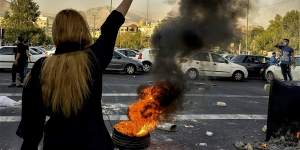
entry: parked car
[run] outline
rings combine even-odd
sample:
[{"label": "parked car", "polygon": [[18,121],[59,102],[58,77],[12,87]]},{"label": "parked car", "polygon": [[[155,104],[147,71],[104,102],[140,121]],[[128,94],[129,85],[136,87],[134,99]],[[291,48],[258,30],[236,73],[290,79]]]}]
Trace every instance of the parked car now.
[{"label": "parked car", "polygon": [[136,51],[128,49],[116,49],[116,51],[117,51],[128,57],[133,59],[137,59],[138,55],[138,53]]},{"label": "parked car", "polygon": [[[282,76],[280,64],[275,64],[277,65],[273,65],[267,68],[265,73],[265,77],[268,82],[270,82],[275,79],[282,80],[283,80],[283,76]],[[298,81],[300,81],[300,55],[298,55],[294,58],[296,59],[295,64],[295,65],[291,67],[291,71],[293,79],[293,80]]]},{"label": "parked car", "polygon": [[228,60],[217,54],[208,52],[199,52],[187,57],[179,60],[179,62],[181,69],[186,75],[188,78],[194,80],[201,76],[216,77],[231,77],[235,80],[237,81],[241,81],[247,78],[248,76],[248,72],[246,68],[242,66],[228,61]]},{"label": "parked car", "polygon": [[150,72],[154,63],[154,60],[158,50],[154,50],[149,48],[148,48],[141,50],[141,51],[138,55],[137,59],[142,62],[144,69],[143,68],[144,72]]},{"label": "parked car", "polygon": [[236,56],[235,55],[229,54],[221,54],[221,56],[225,58],[230,61],[231,61],[232,58]]},{"label": "parked car", "polygon": [[41,47],[29,47],[29,48],[37,53],[41,54],[45,54],[46,56],[47,53],[45,49]]},{"label": "parked car", "polygon": [[46,53],[48,54],[46,55],[53,55],[55,53],[56,49],[56,47],[54,46],[49,50],[48,49]]},{"label": "parked car", "polygon": [[267,69],[270,58],[262,56],[248,55],[240,55],[233,57],[231,60],[231,62],[242,65],[243,66],[247,68],[250,77],[260,77],[264,78],[264,74],[266,69]]},{"label": "parked car", "polygon": [[[15,46],[3,46],[1,47],[0,48],[0,68],[3,69],[11,69],[13,64],[15,60],[15,52],[17,49],[17,47]],[[46,56],[47,55],[43,54],[37,52],[30,48],[29,50],[31,57],[30,55],[32,62],[31,61],[28,65],[28,68],[32,68],[34,63],[35,62],[39,59]]]},{"label": "parked car", "polygon": [[134,74],[138,72],[143,72],[143,65],[142,63],[138,61],[127,57],[121,53],[117,51],[114,51],[112,60],[106,69],[106,70],[113,71],[124,71],[128,74]]}]

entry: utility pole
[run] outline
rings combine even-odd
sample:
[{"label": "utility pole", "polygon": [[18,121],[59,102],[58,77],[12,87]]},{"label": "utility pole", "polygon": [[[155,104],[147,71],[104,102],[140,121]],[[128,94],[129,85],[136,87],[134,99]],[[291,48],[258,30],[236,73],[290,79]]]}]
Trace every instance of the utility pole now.
[{"label": "utility pole", "polygon": [[247,17],[246,30],[246,51],[248,54],[248,42],[249,38],[248,40],[249,30],[249,10],[250,4],[249,0],[248,0],[247,9]]},{"label": "utility pole", "polygon": [[93,15],[94,26],[93,29],[93,38],[95,38],[96,26],[95,28],[96,24],[95,26],[95,21],[96,15]]},{"label": "utility pole", "polygon": [[298,16],[298,24],[299,22],[298,27],[298,52],[300,55],[300,11],[299,9]]},{"label": "utility pole", "polygon": [[3,32],[2,33],[3,30],[1,25],[0,30],[0,48],[2,46],[2,42]]},{"label": "utility pole", "polygon": [[147,6],[146,19],[146,25],[150,24],[149,23],[149,0],[147,0]]},{"label": "utility pole", "polygon": [[112,0],[110,0],[110,12],[112,12],[112,4],[113,4]]}]

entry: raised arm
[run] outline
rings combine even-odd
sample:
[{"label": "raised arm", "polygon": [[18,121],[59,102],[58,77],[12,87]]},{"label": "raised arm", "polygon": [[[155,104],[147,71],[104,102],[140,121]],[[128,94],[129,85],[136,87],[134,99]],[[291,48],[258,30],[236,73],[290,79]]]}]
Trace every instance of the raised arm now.
[{"label": "raised arm", "polygon": [[123,16],[127,16],[126,15],[131,5],[133,0],[123,0],[120,5],[116,8],[116,12],[117,11],[123,14]]},{"label": "raised arm", "polygon": [[127,13],[130,7],[133,0],[123,0],[116,10],[113,11],[108,17],[104,23],[101,27],[101,35],[91,47],[92,50],[95,55],[102,70],[106,70],[105,69],[110,62],[112,58],[114,48],[119,29],[121,26],[125,21],[125,17],[124,17]]}]

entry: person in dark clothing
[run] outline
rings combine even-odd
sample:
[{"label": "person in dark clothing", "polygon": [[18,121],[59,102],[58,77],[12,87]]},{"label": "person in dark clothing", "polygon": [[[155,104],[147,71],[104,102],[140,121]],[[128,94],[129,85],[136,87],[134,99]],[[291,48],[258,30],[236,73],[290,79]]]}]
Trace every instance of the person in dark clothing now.
[{"label": "person in dark clothing", "polygon": [[[23,87],[23,82],[25,78],[27,70],[28,64],[28,58],[30,61],[29,49],[28,44],[27,46],[24,42],[24,40],[21,36],[17,38],[19,42],[17,45],[17,48],[15,52],[15,61],[12,67],[12,84],[8,86],[11,87],[15,87],[15,86],[19,87]],[[19,73],[19,80],[20,82],[18,86],[16,83],[16,74]]]},{"label": "person in dark clothing", "polygon": [[[50,150],[110,150],[114,150],[114,145],[108,132],[103,119],[101,106],[102,86],[102,73],[111,61],[114,47],[119,28],[124,23],[126,14],[133,0],[123,0],[116,10],[112,12],[104,23],[101,28],[101,35],[93,45],[92,40],[87,23],[81,15],[77,11],[70,9],[63,10],[57,14],[53,24],[53,40],[57,48],[54,55],[46,58],[41,58],[36,62],[26,80],[22,97],[22,118],[17,131],[17,135],[23,138],[22,150],[37,150],[40,141],[44,135],[43,150]],[[45,124],[46,116],[49,116],[49,120]]]},{"label": "person in dark clothing", "polygon": [[285,81],[288,81],[288,77],[291,82],[293,79],[293,78],[291,74],[291,67],[292,63],[294,60],[294,51],[291,47],[287,46],[289,45],[289,39],[284,39],[282,43],[281,44],[277,44],[275,47],[279,48],[281,51],[280,64],[283,77]]}]

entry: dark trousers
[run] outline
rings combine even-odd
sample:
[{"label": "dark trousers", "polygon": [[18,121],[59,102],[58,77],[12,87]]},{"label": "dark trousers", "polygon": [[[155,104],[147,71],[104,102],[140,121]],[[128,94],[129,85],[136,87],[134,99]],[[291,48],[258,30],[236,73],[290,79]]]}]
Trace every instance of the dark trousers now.
[{"label": "dark trousers", "polygon": [[15,84],[16,80],[16,74],[19,73],[20,78],[20,82],[23,83],[26,75],[27,73],[28,62],[22,62],[17,65],[13,64],[12,69],[12,82],[14,82]]},{"label": "dark trousers", "polygon": [[291,82],[293,79],[291,73],[291,68],[289,64],[281,64],[281,68],[282,74],[284,78],[285,81],[288,81],[288,76]]}]

